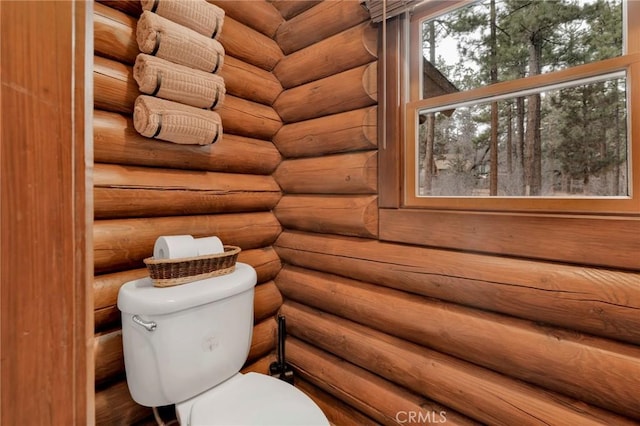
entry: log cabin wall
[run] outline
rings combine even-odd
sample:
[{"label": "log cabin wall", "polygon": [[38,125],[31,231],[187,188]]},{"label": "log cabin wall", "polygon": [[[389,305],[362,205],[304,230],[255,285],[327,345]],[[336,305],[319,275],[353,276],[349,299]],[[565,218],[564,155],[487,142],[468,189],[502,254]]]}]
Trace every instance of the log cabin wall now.
[{"label": "log cabin wall", "polygon": [[[274,211],[284,229],[274,245],[284,265],[274,281],[286,300],[279,311],[286,316],[290,337],[287,341],[288,361],[293,364],[301,381],[299,387],[312,396],[335,424],[456,424],[635,424],[640,421],[638,394],[640,387],[640,280],[637,264],[616,270],[535,260],[385,242],[378,239],[376,111],[376,33],[367,23],[368,16],[355,1],[273,2],[286,20],[274,35],[285,55],[272,71],[285,89],[272,105],[285,123],[272,139],[284,158],[274,174],[284,193]],[[293,4],[302,8],[291,13]]]},{"label": "log cabin wall", "polygon": [[255,300],[253,341],[245,370],[266,372],[274,356],[276,323],[273,318],[283,300],[273,280],[282,265],[272,245],[282,230],[272,211],[281,196],[281,191],[272,175],[282,158],[271,140],[283,124],[271,105],[283,89],[271,70],[284,55],[273,37],[276,29],[284,19],[274,7],[265,2],[217,2],[227,13],[220,40],[226,51],[225,64],[221,73],[226,82],[227,96],[220,112],[224,127],[224,139],[211,146],[185,146],[145,138],[135,132],[132,121],[133,103],[139,93],[132,75],[132,66],[138,53],[135,35],[136,23],[141,11],[138,1],[103,1],[94,3],[94,161],[95,224],[94,228],[95,268],[95,338],[96,424],[133,424],[150,418],[151,410],[132,402],[126,385],[122,351],[120,314],[116,306],[117,293],[122,283],[147,275],[142,260],[152,252],[155,239],[159,235],[190,234],[196,237],[218,235],[225,243],[241,246],[239,260],[255,266],[258,276]]},{"label": "log cabin wall", "polygon": [[149,417],[149,411],[131,401],[125,384],[116,296],[120,284],[145,274],[141,261],[150,251],[156,236],[165,233],[215,234],[244,248],[240,259],[257,267],[260,284],[256,291],[256,324],[248,369],[265,372],[272,356],[276,310],[286,315],[290,333],[286,354],[298,372],[296,385],[314,398],[335,425],[424,424],[427,417],[434,422],[508,424],[622,424],[640,420],[637,403],[640,372],[640,278],[637,271],[607,269],[478,254],[386,242],[378,240],[377,179],[377,30],[368,25],[368,15],[356,1],[213,1],[228,12],[221,39],[227,54],[223,70],[228,94],[223,111],[225,139],[211,147],[186,147],[141,138],[133,129],[130,111],[138,91],[130,71],[137,51],[134,28],[140,10],[137,1],[101,1],[95,4],[95,216],[96,420],[98,424],[131,424]]}]

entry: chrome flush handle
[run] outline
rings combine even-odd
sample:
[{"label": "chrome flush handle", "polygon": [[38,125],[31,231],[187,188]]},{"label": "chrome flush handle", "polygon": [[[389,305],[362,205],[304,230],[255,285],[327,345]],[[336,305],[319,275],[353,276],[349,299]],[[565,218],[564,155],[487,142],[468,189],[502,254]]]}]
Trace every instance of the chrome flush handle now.
[{"label": "chrome flush handle", "polygon": [[137,315],[134,315],[132,318],[133,322],[143,327],[148,331],[151,332],[155,331],[155,330],[157,326],[156,322],[152,321],[146,321],[141,318]]}]

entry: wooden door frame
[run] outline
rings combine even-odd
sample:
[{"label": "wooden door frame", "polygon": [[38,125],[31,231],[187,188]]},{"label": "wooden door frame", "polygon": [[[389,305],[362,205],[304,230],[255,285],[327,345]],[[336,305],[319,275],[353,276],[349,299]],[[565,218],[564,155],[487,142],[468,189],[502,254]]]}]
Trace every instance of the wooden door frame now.
[{"label": "wooden door frame", "polygon": [[1,266],[0,291],[0,423],[8,425],[30,424],[81,425],[94,423],[93,307],[92,292],[93,259],[92,238],[92,136],[91,125],[92,103],[92,2],[76,1],[11,1],[0,3],[1,53],[1,111],[2,121],[0,161],[1,196],[0,213]]}]

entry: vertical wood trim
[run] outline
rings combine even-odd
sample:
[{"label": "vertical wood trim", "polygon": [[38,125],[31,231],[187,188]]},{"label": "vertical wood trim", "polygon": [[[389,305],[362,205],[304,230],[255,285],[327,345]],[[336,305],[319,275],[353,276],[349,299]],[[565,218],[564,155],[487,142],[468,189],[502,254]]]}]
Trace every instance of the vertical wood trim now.
[{"label": "vertical wood trim", "polygon": [[91,354],[92,332],[91,294],[88,277],[91,269],[91,232],[91,203],[86,194],[91,188],[87,173],[90,168],[90,134],[86,133],[85,121],[88,105],[86,101],[87,55],[86,34],[91,31],[90,16],[92,6],[83,2],[2,2],[0,11],[2,87],[1,202],[1,259],[2,275],[0,283],[0,388],[0,424],[93,424],[93,362]]},{"label": "vertical wood trim", "polygon": [[[404,17],[396,17],[387,21],[386,38],[386,46],[383,46],[382,23],[379,36],[379,49],[384,53],[379,54],[378,81],[379,92],[384,91],[386,80],[386,92],[379,96],[378,121],[378,147],[379,151],[378,168],[379,208],[400,208],[402,145],[403,138],[402,131],[402,89],[404,82],[403,73],[401,69],[402,36],[401,29],[404,21]],[[386,77],[384,70],[386,62]]]},{"label": "vertical wood trim", "polygon": [[77,278],[74,282],[76,292],[75,303],[76,318],[75,335],[76,346],[75,363],[77,367],[75,371],[76,419],[88,425],[95,424],[95,375],[93,345],[94,339],[94,325],[93,258],[93,220],[94,214],[93,191],[93,73],[94,45],[93,20],[94,2],[75,1],[75,17],[74,36],[75,56],[74,119],[75,183],[75,236],[76,252],[75,265]]}]

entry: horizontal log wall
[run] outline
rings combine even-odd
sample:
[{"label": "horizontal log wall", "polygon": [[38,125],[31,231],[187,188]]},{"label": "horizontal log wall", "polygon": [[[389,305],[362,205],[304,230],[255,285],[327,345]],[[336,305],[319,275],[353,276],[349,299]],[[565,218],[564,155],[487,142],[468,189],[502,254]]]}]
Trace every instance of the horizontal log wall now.
[{"label": "horizontal log wall", "polygon": [[377,237],[377,198],[373,196],[343,196],[327,195],[323,196],[317,195],[285,195],[278,204],[274,212],[282,225],[289,228],[324,233],[336,233],[344,235],[350,235],[368,237]]},{"label": "horizontal log wall", "polygon": [[322,2],[322,0],[268,0],[280,13],[284,19],[288,20],[301,13]]},{"label": "horizontal log wall", "polygon": [[282,158],[274,145],[267,141],[245,137],[226,134],[222,140],[208,146],[180,145],[162,142],[143,137],[135,131],[131,117],[121,114],[98,110],[94,110],[94,160],[98,163],[105,163],[209,171],[254,174],[269,174],[276,169]]},{"label": "horizontal log wall", "polygon": [[[555,424],[560,419],[567,424],[603,424],[630,425],[636,423],[617,415],[508,377],[470,363],[374,330],[370,328],[318,310],[287,301],[280,310],[289,320],[291,334],[307,342],[312,342],[320,348],[356,365],[365,366],[372,372],[390,380],[412,391],[429,397],[451,409],[487,424]],[[398,411],[402,411],[403,407],[397,406]]]},{"label": "horizontal log wall", "polygon": [[[289,324],[288,357],[296,370],[298,387],[311,395],[333,424],[425,424],[424,416],[454,424],[629,424],[640,419],[637,404],[640,333],[640,274],[634,272],[477,254],[440,248],[394,244],[378,241],[377,183],[377,90],[376,29],[367,23],[368,14],[357,1],[299,1],[261,0],[229,3],[222,38],[228,55],[222,70],[230,100],[222,114],[226,120],[224,140],[209,147],[182,147],[137,136],[131,121],[133,42],[139,3],[102,0],[95,7],[96,107],[94,122],[96,168],[96,275],[95,283],[97,418],[105,424],[130,424],[149,417],[149,411],[130,400],[122,372],[119,315],[115,304],[120,284],[145,274],[141,261],[152,246],[155,228],[202,235],[213,233],[232,237],[244,249],[239,258],[257,268],[254,339],[245,371],[266,372],[273,357],[276,324],[272,317],[279,308]],[[175,194],[176,205],[158,200]],[[173,182],[155,179],[166,172]],[[208,0],[225,8],[225,1]]]},{"label": "horizontal log wall", "polygon": [[275,135],[273,141],[282,155],[288,158],[299,157],[314,157],[336,153],[375,149],[377,145],[377,108],[375,106],[285,125]]},{"label": "horizontal log wall", "polygon": [[132,121],[133,104],[139,92],[131,70],[138,52],[135,36],[140,7],[138,1],[104,1],[94,4],[94,161],[94,223],[95,276],[94,280],[96,413],[96,424],[147,424],[152,411],[132,401],[127,388],[123,362],[120,313],[116,307],[118,290],[127,281],[148,276],[142,260],[151,255],[155,239],[160,235],[191,234],[196,237],[218,235],[225,243],[241,246],[239,261],[252,265],[257,270],[258,282],[255,291],[253,340],[244,371],[267,372],[269,363],[273,361],[277,325],[274,317],[283,301],[274,279],[282,266],[272,245],[282,229],[272,211],[281,197],[281,190],[272,175],[282,158],[271,140],[283,124],[272,105],[284,89],[271,71],[283,55],[274,38],[277,29],[284,19],[277,9],[267,1],[240,3],[219,2],[221,7],[229,6],[220,39],[227,53],[221,74],[225,79],[227,94],[224,105],[219,111],[223,121],[224,135],[222,140],[211,146],[184,146],[141,137],[134,129]]},{"label": "horizontal log wall", "polygon": [[[403,418],[398,416],[397,407],[402,406],[406,412],[416,412],[423,410],[438,414],[436,418],[440,418],[440,413],[446,411],[445,407],[400,387],[355,365],[294,338],[287,341],[287,353],[291,362],[295,363],[298,374],[311,383],[316,384],[319,388],[331,386],[332,390],[350,405],[380,423],[385,425],[396,424]],[[447,424],[467,425],[474,424],[471,420],[449,410],[447,417]]]},{"label": "horizontal log wall", "polygon": [[[119,62],[99,57],[96,57],[94,63],[94,105],[96,109],[132,115],[134,102],[140,93],[133,77],[132,67],[123,64]],[[243,99],[227,94],[223,105],[216,110],[222,118],[224,133],[261,139],[269,141],[281,127],[282,123],[272,107],[248,100]]]},{"label": "horizontal log wall", "polygon": [[[96,2],[94,13],[94,51],[101,57],[115,60],[128,65],[133,65],[139,51],[135,37],[137,21],[137,15],[129,15],[113,8],[125,5],[125,1],[117,1],[109,4],[111,8]],[[264,58],[260,60],[252,60],[251,56],[244,59],[233,55],[233,51],[229,51],[227,44],[225,59],[220,74],[225,80],[226,92],[234,96],[268,105],[272,104],[275,99],[282,91],[282,86],[278,80],[269,70],[269,66],[261,67],[265,61],[274,62],[274,59],[268,59],[263,51],[257,52]],[[236,22],[229,26],[226,19],[223,28],[223,33],[228,40],[243,40],[247,34],[254,36],[252,48],[258,49],[262,43],[268,44],[274,49],[273,43],[269,42],[267,38],[249,28]],[[283,53],[276,51],[275,56],[281,57]]]},{"label": "horizontal log wall", "polygon": [[[285,159],[273,175],[285,194],[273,211],[283,227],[308,231],[375,238],[377,234],[377,156],[375,150],[377,143],[377,87],[377,30],[366,22],[366,14],[357,2],[277,2],[273,2],[287,20],[277,29],[276,38],[286,55],[274,68],[274,74],[285,89],[272,105],[285,123],[272,139]],[[379,402],[401,388],[390,383],[393,388],[379,399],[370,397],[383,389],[358,380],[365,371],[354,365],[355,373],[341,367],[347,364],[334,357],[323,363],[317,358],[308,359],[308,346],[290,338],[288,345],[289,361],[294,364],[298,377],[296,385],[315,400],[333,424],[347,425],[388,424],[393,415]],[[352,398],[350,383],[359,383],[361,395]],[[326,372],[336,365],[335,375]],[[401,396],[390,401],[407,401]],[[410,392],[402,390],[404,396]]]},{"label": "horizontal log wall", "polygon": [[357,1],[345,0],[333,0],[329,1],[323,1],[286,21],[277,30],[276,39],[283,52],[287,55],[339,33],[369,19],[369,14]]},{"label": "horizontal log wall", "polygon": [[[307,390],[334,422],[353,425],[353,418],[342,417],[345,405],[352,409],[361,424],[425,424],[424,415],[438,423],[441,412],[450,424],[632,424],[640,419],[636,396],[640,385],[640,277],[636,272],[478,254],[447,249],[447,244],[423,247],[378,241],[377,218],[377,89],[369,83],[377,65],[372,33],[358,2],[324,1],[293,13],[284,8],[297,2],[273,2],[285,19],[275,36],[286,56],[272,69],[284,89],[273,104],[284,123],[272,140],[284,158],[273,175],[284,193],[273,212],[285,229],[274,245],[285,266],[274,280],[286,300],[280,312],[286,316],[291,336],[287,344],[287,355],[302,381],[298,387]],[[462,225],[459,238],[479,243]],[[414,423],[406,416],[413,412]]]},{"label": "horizontal log wall", "polygon": [[[640,348],[607,340],[555,329],[535,323],[409,295],[405,293],[331,275],[287,266],[278,276],[278,284],[285,297],[335,314],[401,338],[468,361],[519,379],[553,390],[566,393],[575,398],[635,417],[640,417],[640,411],[634,390],[640,385]],[[581,371],[580,375],[565,374],[570,370]],[[510,357],[503,356],[507,347]]]},{"label": "horizontal log wall", "polygon": [[[377,30],[370,23],[365,23],[335,35],[316,44],[291,54],[282,59],[274,69],[274,74],[286,89],[336,74],[345,69],[353,68],[371,62],[377,58]],[[318,63],[318,57],[325,58],[324,62]]]}]

